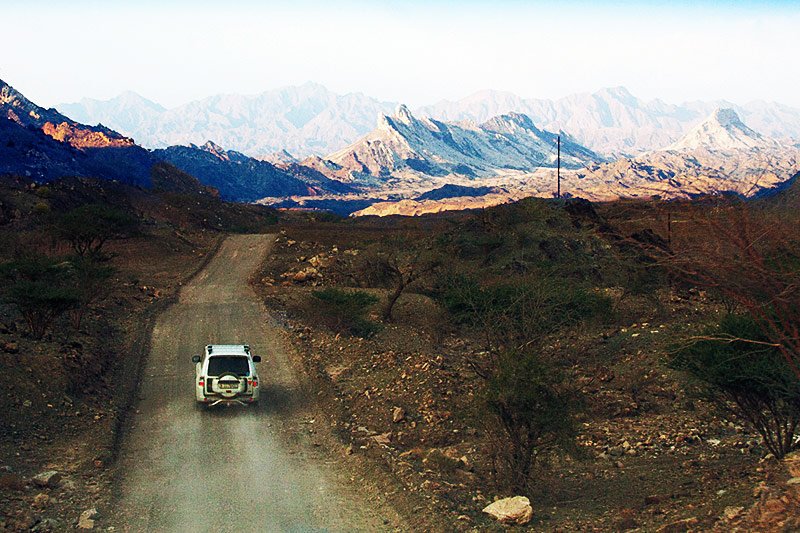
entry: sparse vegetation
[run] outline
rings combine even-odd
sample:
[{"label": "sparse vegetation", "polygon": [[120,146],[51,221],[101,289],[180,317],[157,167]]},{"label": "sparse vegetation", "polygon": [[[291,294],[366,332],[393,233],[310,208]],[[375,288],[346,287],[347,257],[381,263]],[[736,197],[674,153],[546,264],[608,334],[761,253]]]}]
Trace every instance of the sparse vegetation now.
[{"label": "sparse vegetation", "polygon": [[779,349],[749,315],[727,315],[718,327],[709,330],[688,345],[681,348],[671,362],[674,367],[686,371],[703,383],[709,396],[723,409],[727,410],[749,423],[762,436],[765,446],[779,459],[800,446],[800,381],[783,358]]},{"label": "sparse vegetation", "polygon": [[59,217],[56,223],[57,232],[61,238],[69,242],[75,252],[81,256],[99,256],[103,247],[109,240],[129,237],[137,230],[138,222],[135,216],[120,209],[111,206],[99,204],[86,204],[71,210]]},{"label": "sparse vegetation", "polygon": [[71,281],[70,265],[60,260],[43,257],[32,257],[19,259],[3,265],[0,271],[4,280],[3,296],[6,301],[15,305],[24,319],[29,332],[34,338],[41,339],[59,316],[79,305],[79,298],[75,286]]},{"label": "sparse vegetation", "polygon": [[328,288],[320,291],[315,291],[311,294],[316,300],[314,313],[322,323],[325,323],[335,331],[361,337],[370,337],[378,331],[379,326],[365,317],[369,309],[379,301],[377,297],[363,291],[348,291],[332,288]]},{"label": "sparse vegetation", "polygon": [[567,384],[563,375],[544,360],[533,348],[503,352],[498,359],[498,365],[486,384],[485,402],[496,424],[489,424],[489,434],[500,436],[494,444],[494,459],[498,485],[518,493],[525,493],[530,490],[531,475],[536,464],[553,452],[576,451],[575,438],[577,434],[575,419],[575,408],[579,402],[578,391]]}]

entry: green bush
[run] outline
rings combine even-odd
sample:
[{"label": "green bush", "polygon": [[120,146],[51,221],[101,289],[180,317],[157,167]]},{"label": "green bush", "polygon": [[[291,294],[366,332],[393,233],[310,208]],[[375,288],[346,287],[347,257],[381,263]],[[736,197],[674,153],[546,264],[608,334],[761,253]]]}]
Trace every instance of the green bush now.
[{"label": "green bush", "polygon": [[104,244],[109,240],[127,237],[132,235],[138,230],[138,220],[133,216],[117,208],[100,204],[86,204],[70,211],[61,216],[57,222],[56,228],[59,236],[70,243],[77,255],[99,255]]},{"label": "green bush", "polygon": [[80,301],[77,289],[73,282],[69,264],[59,260],[43,257],[21,259],[4,265],[0,269],[0,275],[3,279],[2,296],[4,300],[15,305],[19,310],[27,325],[30,334],[36,338],[42,338],[55,319],[67,311],[76,307]]},{"label": "green bush", "polygon": [[441,277],[436,297],[458,324],[481,329],[495,338],[524,344],[553,333],[562,328],[572,326],[590,319],[610,316],[612,306],[609,297],[587,290],[579,285],[548,277],[511,280],[493,284],[482,284],[472,277],[460,275]]},{"label": "green bush", "polygon": [[502,438],[494,453],[498,477],[507,488],[517,492],[526,492],[537,459],[552,451],[575,451],[576,428],[573,416],[577,406],[577,391],[566,386],[562,375],[553,368],[545,363],[533,351],[513,351],[502,354],[497,369],[488,381],[485,394],[488,411],[493,415]]},{"label": "green bush", "polygon": [[368,293],[361,291],[349,291],[333,288],[328,288],[311,293],[316,300],[314,316],[335,331],[365,338],[371,337],[380,330],[379,325],[367,319],[366,315],[370,307],[378,303],[378,298]]},{"label": "green bush", "polygon": [[711,399],[747,422],[760,434],[766,446],[778,459],[798,447],[798,427],[800,423],[800,382],[778,349],[771,344],[761,328],[751,317],[744,315],[727,315],[718,327],[707,330],[700,340],[680,349],[670,363],[672,367],[688,372],[702,383]]}]

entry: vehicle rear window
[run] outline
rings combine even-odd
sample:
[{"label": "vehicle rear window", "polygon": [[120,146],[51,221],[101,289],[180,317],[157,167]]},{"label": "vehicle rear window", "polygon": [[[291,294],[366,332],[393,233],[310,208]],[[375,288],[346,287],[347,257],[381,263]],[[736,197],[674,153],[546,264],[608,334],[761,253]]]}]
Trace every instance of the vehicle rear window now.
[{"label": "vehicle rear window", "polygon": [[208,370],[208,375],[213,376],[219,376],[228,373],[232,373],[241,376],[249,376],[249,365],[246,357],[236,356],[214,356],[209,359]]}]

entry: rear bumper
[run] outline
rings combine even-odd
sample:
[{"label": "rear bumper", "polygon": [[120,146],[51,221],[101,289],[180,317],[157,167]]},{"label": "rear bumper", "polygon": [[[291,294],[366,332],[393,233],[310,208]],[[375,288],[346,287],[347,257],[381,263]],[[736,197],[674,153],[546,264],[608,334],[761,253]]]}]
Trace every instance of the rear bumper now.
[{"label": "rear bumper", "polygon": [[203,397],[202,399],[198,399],[198,403],[210,406],[215,406],[221,404],[237,404],[247,406],[255,403],[259,400],[257,396],[242,396],[230,398],[216,397]]},{"label": "rear bumper", "polygon": [[221,399],[208,399],[204,403],[210,406],[214,406],[220,404],[239,404],[245,406],[250,405],[256,402],[255,398],[249,397],[245,397],[243,398]]}]

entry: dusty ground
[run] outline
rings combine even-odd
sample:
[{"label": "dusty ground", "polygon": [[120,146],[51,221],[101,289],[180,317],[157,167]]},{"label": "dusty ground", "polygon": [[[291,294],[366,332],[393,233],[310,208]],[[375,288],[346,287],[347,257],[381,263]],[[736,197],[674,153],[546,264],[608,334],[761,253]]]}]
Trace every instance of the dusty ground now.
[{"label": "dusty ground", "polygon": [[[274,236],[230,236],[210,264],[181,291],[179,302],[158,318],[133,423],[125,438],[119,465],[119,514],[109,521],[122,531],[367,531],[405,529],[399,515],[385,502],[383,494],[351,482],[349,471],[338,464],[345,461],[341,448],[330,454],[323,433],[329,431],[317,417],[293,370],[281,333],[247,283],[250,274],[258,267]],[[264,387],[260,404],[249,408],[221,408],[204,411],[195,406],[192,384],[195,372],[190,357],[208,343],[246,343],[265,358],[258,368]]]},{"label": "dusty ground", "polygon": [[[530,529],[547,531],[654,530],[689,518],[697,531],[721,524],[721,516],[754,503],[753,487],[779,464],[761,458],[767,454],[755,435],[720,414],[686,388],[685,379],[664,367],[664,359],[673,339],[700,322],[709,309],[702,293],[684,296],[664,294],[658,306],[627,304],[628,326],[564,337],[554,349],[575,348],[574,380],[583,383],[588,405],[581,419],[580,457],[562,459],[538,473],[540,480],[529,493],[535,511]],[[312,288],[342,282],[337,263],[350,261],[355,244],[339,234],[340,243],[305,240],[289,228],[279,241],[261,273],[260,292],[271,308],[279,309],[308,370],[333,399],[341,441],[358,454],[382,464],[405,484],[407,491],[428,501],[428,506],[447,521],[451,530],[483,530],[498,527],[481,514],[481,508],[497,497],[511,496],[497,491],[491,460],[491,430],[478,407],[481,381],[467,365],[465,356],[480,357],[480,346],[442,326],[435,304],[423,297],[409,294],[400,299],[394,321],[369,340],[340,336],[306,319]],[[283,274],[307,270],[314,258],[323,257],[329,266],[301,282]],[[392,416],[397,406],[405,412],[402,420],[395,422]]]},{"label": "dusty ground", "polygon": [[[110,508],[112,479],[108,469],[114,460],[119,426],[123,423],[141,359],[141,345],[147,341],[149,322],[163,309],[180,287],[203,263],[206,257],[216,246],[217,236],[210,233],[179,234],[159,230],[156,235],[109,243],[108,252],[115,255],[111,262],[118,269],[113,283],[116,289],[93,309],[82,330],[65,337],[50,334],[42,341],[34,341],[23,334],[21,326],[6,314],[0,328],[0,346],[15,346],[13,353],[0,351],[0,366],[11,381],[28,384],[25,395],[14,389],[6,389],[0,395],[3,429],[0,436],[0,529],[11,530],[60,531],[72,527],[83,510],[96,507],[101,514],[107,514]],[[76,357],[93,356],[107,354],[109,369],[99,381],[86,383],[83,391],[66,393],[64,361]],[[61,483],[52,487],[38,487],[30,478],[47,470],[57,470],[62,476]]]}]

